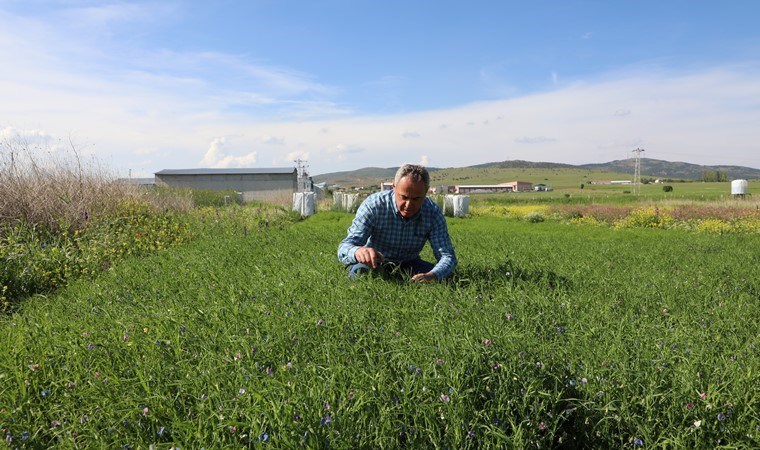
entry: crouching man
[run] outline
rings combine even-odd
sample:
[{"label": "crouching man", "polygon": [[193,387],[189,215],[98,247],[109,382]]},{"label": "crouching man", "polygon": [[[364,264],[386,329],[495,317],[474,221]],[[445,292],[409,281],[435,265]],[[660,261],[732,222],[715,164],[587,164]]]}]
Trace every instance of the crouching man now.
[{"label": "crouching man", "polygon": [[[338,259],[347,266],[350,278],[371,270],[393,267],[409,274],[414,282],[424,282],[445,279],[453,274],[457,261],[442,211],[432,200],[426,197],[430,184],[429,172],[420,165],[404,164],[398,170],[394,178],[393,189],[369,195],[360,206],[344,240],[338,245]],[[430,242],[437,264],[420,259],[420,254],[426,242]]]}]

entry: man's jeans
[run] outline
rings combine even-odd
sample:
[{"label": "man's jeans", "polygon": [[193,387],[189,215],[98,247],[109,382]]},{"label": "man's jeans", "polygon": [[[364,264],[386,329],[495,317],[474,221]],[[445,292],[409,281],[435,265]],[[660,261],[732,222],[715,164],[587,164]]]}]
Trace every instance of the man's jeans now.
[{"label": "man's jeans", "polygon": [[[404,273],[412,276],[421,273],[426,273],[432,270],[435,265],[420,258],[400,263],[396,263],[388,261],[379,266],[377,270],[384,275],[395,275],[400,273]],[[360,263],[356,263],[347,266],[349,278],[355,278],[364,273],[368,272],[373,269],[366,264]]]}]

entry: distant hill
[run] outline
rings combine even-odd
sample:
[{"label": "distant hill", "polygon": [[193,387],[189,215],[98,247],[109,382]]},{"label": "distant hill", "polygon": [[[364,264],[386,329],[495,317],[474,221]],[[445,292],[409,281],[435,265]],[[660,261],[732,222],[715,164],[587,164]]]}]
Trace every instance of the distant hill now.
[{"label": "distant hill", "polygon": [[[640,172],[642,176],[677,179],[696,180],[702,179],[703,172],[708,171],[719,171],[725,173],[728,180],[739,179],[760,179],[760,170],[752,168],[740,166],[727,166],[723,165],[713,166],[706,166],[682,162],[672,162],[654,159],[641,158]],[[592,169],[600,169],[610,171],[634,173],[634,159],[627,159],[625,160],[618,160],[602,164],[589,164],[577,167]]]},{"label": "distant hill", "polygon": [[[725,173],[728,180],[739,179],[746,179],[751,180],[760,179],[760,169],[738,166],[707,166],[681,162],[674,162],[645,158],[640,159],[640,172],[642,177],[668,179],[700,180],[706,171],[719,171]],[[577,165],[546,162],[535,162],[520,160],[513,160],[488,163],[464,167],[463,169],[550,169],[554,170],[573,169],[625,174],[634,174],[634,159],[617,160],[606,163]],[[384,168],[368,167],[351,171],[330,173],[313,176],[313,180],[318,183],[323,182],[342,185],[369,185],[392,179],[398,167]],[[428,168],[430,173],[445,169],[435,168]],[[477,182],[476,179],[469,182]]]},{"label": "distant hill", "polygon": [[[385,168],[373,167],[367,167],[351,171],[337,172],[313,176],[312,178],[315,183],[327,182],[331,184],[347,185],[368,184],[375,184],[385,180],[393,180],[398,167]],[[428,167],[428,171],[431,173],[439,169]]]},{"label": "distant hill", "polygon": [[507,160],[509,161],[487,163],[467,167],[474,168],[491,168],[514,169],[547,169],[570,168],[578,168],[580,167],[568,164],[544,162],[535,162],[520,160]]}]

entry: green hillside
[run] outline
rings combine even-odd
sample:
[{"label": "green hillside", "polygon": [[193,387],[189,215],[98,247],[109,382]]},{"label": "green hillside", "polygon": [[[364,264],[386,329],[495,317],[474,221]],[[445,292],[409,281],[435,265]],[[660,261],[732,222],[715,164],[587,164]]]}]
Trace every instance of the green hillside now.
[{"label": "green hillside", "polygon": [[[582,182],[586,184],[591,181],[610,180],[632,180],[632,174],[600,170],[594,170],[568,167],[549,168],[510,168],[488,167],[471,167],[438,169],[430,168],[431,180],[431,185],[496,184],[518,180],[530,182],[534,184],[544,184],[555,189],[578,188]],[[325,174],[312,177],[316,183],[325,182],[345,187],[360,186],[375,186],[385,181],[392,181],[397,168],[365,168],[354,171]]]},{"label": "green hillside", "polygon": [[[612,161],[602,164],[573,165],[547,162],[536,162],[516,160],[489,163],[459,168],[428,168],[431,174],[431,184],[436,185],[471,184],[495,184],[517,180],[545,184],[555,189],[576,188],[591,181],[633,180],[634,164],[633,159]],[[705,166],[681,162],[672,162],[645,158],[641,158],[641,175],[643,180],[654,179],[696,181],[701,180],[704,172],[720,172],[725,174],[728,180],[739,179],[760,180],[760,170],[748,167],[732,166]],[[314,181],[340,185],[344,187],[361,186],[375,186],[384,181],[391,181],[398,167],[385,168],[369,167],[351,171],[337,172],[318,175],[313,177]]]}]

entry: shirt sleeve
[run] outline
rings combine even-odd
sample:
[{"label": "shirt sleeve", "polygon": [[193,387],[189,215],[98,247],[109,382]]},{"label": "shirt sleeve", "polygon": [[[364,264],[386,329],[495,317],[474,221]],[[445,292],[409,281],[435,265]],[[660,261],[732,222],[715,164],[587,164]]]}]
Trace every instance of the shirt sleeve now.
[{"label": "shirt sleeve", "polygon": [[432,270],[439,281],[453,274],[457,264],[457,260],[451,239],[447,229],[446,220],[442,214],[434,214],[433,227],[429,239],[437,263]]},{"label": "shirt sleeve", "polygon": [[366,200],[359,207],[350,227],[348,229],[348,234],[341,242],[338,247],[338,260],[344,264],[353,264],[357,262],[355,256],[357,249],[365,245],[368,241],[372,233],[372,219],[373,209]]}]

